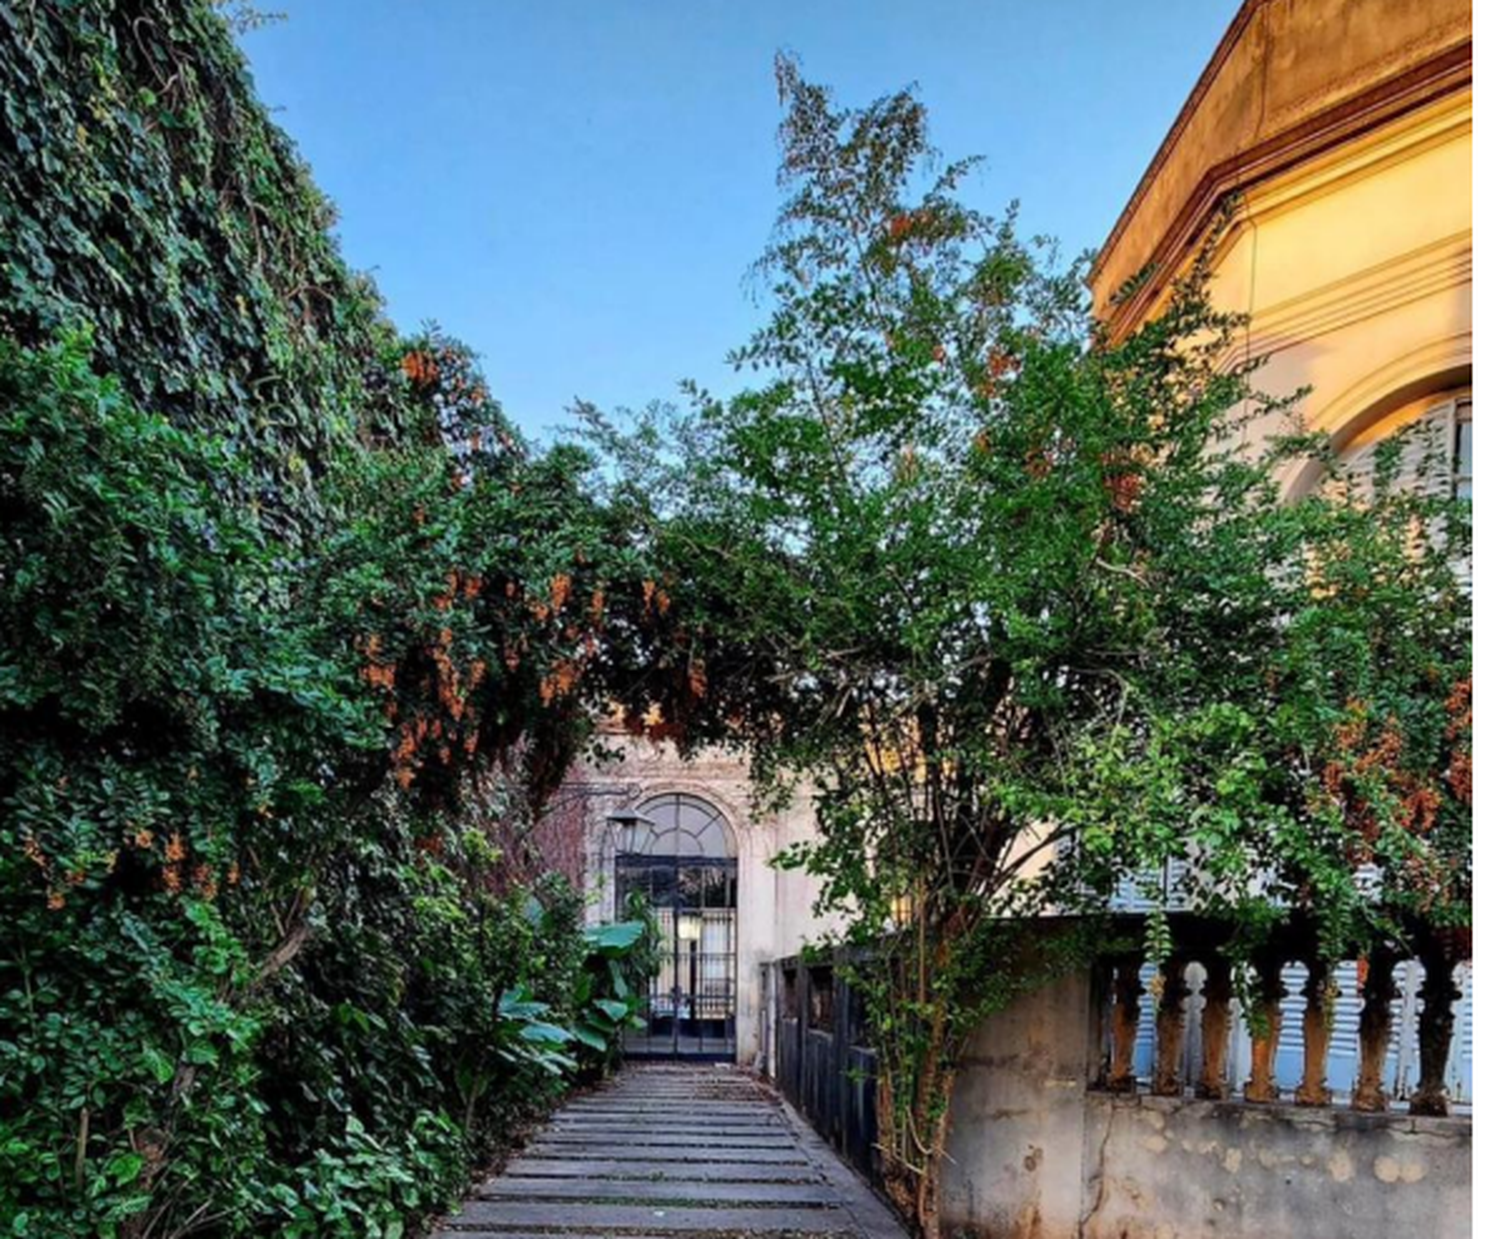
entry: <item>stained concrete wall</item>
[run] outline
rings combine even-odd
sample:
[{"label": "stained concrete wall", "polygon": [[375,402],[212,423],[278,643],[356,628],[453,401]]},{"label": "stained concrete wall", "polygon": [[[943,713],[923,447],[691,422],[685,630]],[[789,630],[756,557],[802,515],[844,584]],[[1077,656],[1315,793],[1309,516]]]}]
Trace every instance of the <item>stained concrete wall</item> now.
[{"label": "stained concrete wall", "polygon": [[1471,1234],[1471,1120],[1358,1114],[1347,1109],[1262,1106],[1149,1097],[1118,1098],[1094,1092],[1085,1105],[1085,1197],[1080,1233],[1086,1239],[1195,1239],[1200,1236],[1318,1239],[1379,1239],[1421,1235],[1425,1239],[1467,1239]]},{"label": "stained concrete wall", "polygon": [[1090,1090],[1089,989],[1086,977],[1075,974],[1022,999],[987,1022],[970,1047],[957,1083],[944,1188],[945,1226],[952,1235],[989,1239],[1408,1239],[1467,1239],[1471,1234],[1471,1120],[1359,1114],[1338,1107],[1256,1106],[1143,1096],[1117,1097]]},{"label": "stained concrete wall", "polygon": [[955,1087],[949,1143],[950,1162],[943,1171],[944,1215],[951,1231],[993,1239],[1074,1239],[1078,1234],[1089,1132],[1086,1116],[1089,1052],[1088,1033],[1089,985],[1081,972],[1022,997],[986,1022],[972,1039]]}]

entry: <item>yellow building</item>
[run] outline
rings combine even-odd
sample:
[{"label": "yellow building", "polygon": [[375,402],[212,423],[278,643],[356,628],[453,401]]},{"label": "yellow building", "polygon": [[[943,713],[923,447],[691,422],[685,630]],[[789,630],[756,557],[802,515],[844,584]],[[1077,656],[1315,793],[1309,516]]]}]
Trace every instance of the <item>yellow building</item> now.
[{"label": "yellow building", "polygon": [[[1275,397],[1309,389],[1296,409],[1308,428],[1327,432],[1348,465],[1369,467],[1377,442],[1420,417],[1433,428],[1407,448],[1410,464],[1441,443],[1449,466],[1429,473],[1426,483],[1468,494],[1472,479],[1472,24],[1468,0],[1244,0],[1101,249],[1090,275],[1097,314],[1119,338],[1161,310],[1172,282],[1209,244],[1215,304],[1249,317],[1236,360],[1260,360],[1255,385]],[[1331,1077],[1338,1088],[1353,1080],[1358,1010],[1353,963],[1344,965]],[[1466,965],[1448,1086],[1455,1099],[1470,1100],[1471,971]],[[1319,481],[1316,464],[1289,466],[1284,481],[1288,495],[1303,493]],[[1293,992],[1283,1049],[1288,1071],[1301,1049],[1296,1027],[1302,1000]],[[1392,1088],[1403,1092],[1416,1050],[1408,1033],[1400,1045]],[[1403,1013],[1415,1004],[1416,973],[1403,972]],[[1262,421],[1260,433],[1286,428]],[[1120,899],[1132,907],[1128,882]]]},{"label": "yellow building", "polygon": [[[1233,213],[1211,256],[1218,305],[1250,315],[1243,345],[1246,358],[1266,358],[1257,383],[1273,395],[1312,388],[1301,408],[1309,427],[1327,431],[1350,458],[1416,417],[1431,416],[1452,446],[1456,487],[1468,487],[1472,350],[1472,27],[1468,0],[1245,0],[1098,255],[1091,277],[1098,313],[1124,334],[1158,310],[1170,281],[1203,246],[1222,210]],[[1112,305],[1112,297],[1139,271],[1146,275],[1130,297]],[[1316,481],[1304,471],[1286,480],[1293,494]]]}]

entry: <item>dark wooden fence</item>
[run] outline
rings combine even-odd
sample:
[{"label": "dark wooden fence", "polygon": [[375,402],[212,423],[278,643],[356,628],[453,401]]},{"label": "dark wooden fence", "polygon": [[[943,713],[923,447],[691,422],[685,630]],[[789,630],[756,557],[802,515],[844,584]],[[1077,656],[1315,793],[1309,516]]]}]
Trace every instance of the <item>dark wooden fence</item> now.
[{"label": "dark wooden fence", "polygon": [[790,956],[771,968],[770,979],[774,991],[774,1055],[768,1063],[778,1089],[851,1166],[872,1183],[879,1183],[879,1155],[876,1144],[875,1052],[863,1044],[865,1024],[861,996],[844,982],[834,961],[810,962]]}]

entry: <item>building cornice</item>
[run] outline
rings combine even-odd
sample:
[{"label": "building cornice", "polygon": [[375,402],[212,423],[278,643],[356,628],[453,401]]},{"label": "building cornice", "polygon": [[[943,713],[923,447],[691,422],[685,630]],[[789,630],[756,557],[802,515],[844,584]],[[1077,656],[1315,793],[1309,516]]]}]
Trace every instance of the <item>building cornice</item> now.
[{"label": "building cornice", "polygon": [[[1420,38],[1409,39],[1340,73],[1320,67],[1318,45],[1294,49],[1306,59],[1282,83],[1271,79],[1286,51],[1275,38],[1277,0],[1245,0],[1096,259],[1090,274],[1098,306],[1118,336],[1138,326],[1202,239],[1226,198],[1247,190],[1414,111],[1472,86],[1472,45],[1467,8],[1443,21],[1434,18]],[[1139,271],[1147,272],[1128,300],[1110,307],[1109,297]],[[1282,43],[1299,36],[1279,31]],[[1205,161],[1201,172],[1192,167],[1194,158]]]}]

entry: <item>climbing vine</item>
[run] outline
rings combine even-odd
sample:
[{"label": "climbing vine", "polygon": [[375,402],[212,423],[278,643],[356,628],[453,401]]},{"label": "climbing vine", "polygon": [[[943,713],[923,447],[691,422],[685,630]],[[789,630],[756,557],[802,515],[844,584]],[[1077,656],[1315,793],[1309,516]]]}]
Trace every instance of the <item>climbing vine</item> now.
[{"label": "climbing vine", "polygon": [[510,426],[468,350],[433,327],[405,337],[383,318],[375,288],[343,266],[329,231],[334,213],[259,103],[217,6],[196,0],[40,2],[0,11],[0,891],[0,1229],[20,1236],[389,1235],[414,1232],[570,1080],[609,1061],[630,1013],[613,988],[630,943],[583,933],[581,900],[532,843],[530,828],[611,701],[650,710],[668,659],[662,608],[641,607],[658,575],[625,516],[589,497],[583,452],[533,449]]}]

